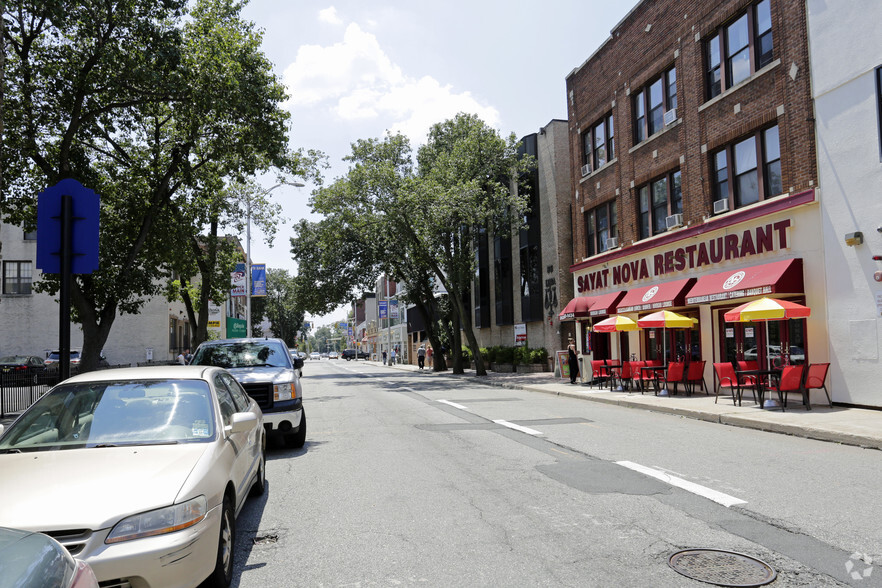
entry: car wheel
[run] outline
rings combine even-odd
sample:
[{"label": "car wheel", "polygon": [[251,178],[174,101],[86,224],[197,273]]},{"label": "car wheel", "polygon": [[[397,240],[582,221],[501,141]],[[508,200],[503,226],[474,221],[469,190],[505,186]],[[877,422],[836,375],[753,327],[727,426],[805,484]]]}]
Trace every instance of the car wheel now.
[{"label": "car wheel", "polygon": [[264,442],[259,462],[259,469],[255,480],[250,491],[249,496],[254,497],[260,496],[264,494],[266,487],[265,471],[266,463],[266,455],[265,444]]},{"label": "car wheel", "polygon": [[302,409],[302,412],[300,426],[296,433],[290,434],[285,437],[285,443],[287,447],[295,449],[301,448],[305,445],[306,435],[306,416],[305,409]]},{"label": "car wheel", "polygon": [[206,588],[226,588],[231,585],[232,578],[235,538],[235,515],[231,498],[228,494],[224,499],[221,519],[216,566],[211,575],[202,586]]}]

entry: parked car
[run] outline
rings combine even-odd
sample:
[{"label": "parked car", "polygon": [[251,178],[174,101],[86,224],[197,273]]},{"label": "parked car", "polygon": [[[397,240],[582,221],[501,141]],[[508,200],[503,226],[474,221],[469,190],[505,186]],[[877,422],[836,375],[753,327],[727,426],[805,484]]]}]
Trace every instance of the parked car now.
[{"label": "parked car", "polygon": [[284,340],[252,338],[207,341],[199,345],[190,365],[212,365],[228,369],[249,395],[255,399],[263,412],[264,425],[269,435],[283,439],[287,447],[298,448],[304,446],[306,435],[306,417],[302,402],[302,389],[297,369],[302,368],[303,361],[292,359]]},{"label": "parked car", "polygon": [[47,368],[43,359],[37,356],[17,355],[11,355],[0,358],[0,369],[3,373],[28,371],[35,372],[43,371]]},{"label": "parked car", "polygon": [[[789,347],[789,359],[791,363],[797,364],[801,364],[805,362],[805,349],[794,345]],[[774,363],[781,360],[781,345],[768,345],[768,355],[770,360]],[[758,357],[758,348],[754,346],[744,351],[744,359],[750,361],[756,361]]]},{"label": "parked car", "polygon": [[369,359],[369,353],[359,350],[351,349],[347,349],[342,351],[342,358],[348,361],[354,359]]},{"label": "parked car", "polygon": [[339,355],[337,351],[332,351],[328,353],[328,358],[331,359],[339,359]]},{"label": "parked car", "polygon": [[90,566],[83,561],[75,558],[57,541],[44,534],[0,527],[0,586],[20,588],[43,588],[47,586],[62,588],[98,588],[98,583]]},{"label": "parked car", "polygon": [[191,588],[206,580],[209,587],[225,587],[231,583],[235,545],[235,517],[248,495],[264,492],[266,436],[260,408],[225,369],[201,366],[161,366],[98,371],[77,375],[52,388],[5,430],[0,425],[0,525],[49,534],[92,567],[99,582],[120,586]]},{"label": "parked car", "polygon": [[[47,366],[57,366],[60,360],[61,355],[60,350],[56,350],[51,351],[44,363]],[[70,348],[70,366],[78,366],[81,360],[82,348]],[[99,355],[98,367],[108,367],[109,363],[106,358],[103,350]]]},{"label": "parked car", "polygon": [[320,360],[321,358],[321,354],[318,352],[312,352],[310,355],[310,360]]}]

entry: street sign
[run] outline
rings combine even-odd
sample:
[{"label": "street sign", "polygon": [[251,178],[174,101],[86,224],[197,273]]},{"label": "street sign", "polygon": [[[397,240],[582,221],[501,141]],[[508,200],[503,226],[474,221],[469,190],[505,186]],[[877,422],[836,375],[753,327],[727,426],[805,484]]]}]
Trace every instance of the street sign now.
[{"label": "street sign", "polygon": [[62,201],[65,196],[70,196],[72,208],[72,221],[70,229],[71,263],[71,274],[89,274],[98,269],[99,263],[99,232],[100,198],[94,191],[85,187],[75,179],[65,179],[41,192],[38,197],[37,252],[36,266],[45,273],[50,274],[62,273],[61,263],[62,255]]}]

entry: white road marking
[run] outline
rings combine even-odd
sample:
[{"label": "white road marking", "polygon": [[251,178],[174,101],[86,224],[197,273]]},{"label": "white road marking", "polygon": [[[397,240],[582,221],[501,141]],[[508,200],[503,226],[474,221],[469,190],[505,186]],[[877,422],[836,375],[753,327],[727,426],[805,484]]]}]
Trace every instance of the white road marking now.
[{"label": "white road marking", "polygon": [[446,404],[455,408],[469,412],[471,412],[468,408],[464,406],[450,401],[444,400],[438,400],[438,402]]},{"label": "white road marking", "polygon": [[746,504],[746,501],[734,497],[683,479],[671,475],[659,470],[628,461],[618,461],[617,464],[630,469],[660,480],[703,497],[707,498],[724,506],[729,507],[740,504]]},{"label": "white road marking", "polygon": [[525,427],[514,424],[504,420],[494,420],[493,422],[500,425],[522,432],[531,435],[542,435],[543,433],[539,431]]}]

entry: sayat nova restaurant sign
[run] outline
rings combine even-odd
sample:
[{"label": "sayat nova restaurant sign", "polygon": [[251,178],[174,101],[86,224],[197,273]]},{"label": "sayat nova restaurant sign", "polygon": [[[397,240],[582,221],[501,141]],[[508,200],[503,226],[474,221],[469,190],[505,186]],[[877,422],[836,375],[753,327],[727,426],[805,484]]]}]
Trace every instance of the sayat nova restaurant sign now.
[{"label": "sayat nova restaurant sign", "polygon": [[716,264],[726,260],[738,259],[773,251],[787,249],[787,230],[791,223],[790,218],[775,223],[746,230],[739,234],[730,234],[709,239],[700,243],[688,245],[646,257],[590,272],[577,278],[578,293],[628,284],[633,281],[637,281]]}]

